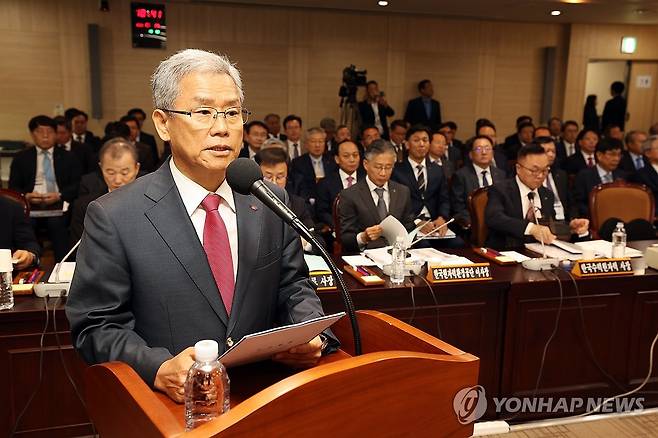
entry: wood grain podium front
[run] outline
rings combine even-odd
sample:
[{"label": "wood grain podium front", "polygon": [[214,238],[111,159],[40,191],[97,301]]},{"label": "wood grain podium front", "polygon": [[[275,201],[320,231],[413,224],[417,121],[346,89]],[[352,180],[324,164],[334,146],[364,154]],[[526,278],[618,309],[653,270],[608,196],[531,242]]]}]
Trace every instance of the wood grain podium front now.
[{"label": "wood grain podium front", "polygon": [[296,373],[274,364],[261,363],[230,370],[232,410],[212,421],[186,434],[184,427],[184,407],[175,403],[162,394],[152,391],[128,365],[116,362],[92,366],[85,371],[86,395],[89,412],[101,437],[174,437],[295,436],[397,436],[467,437],[472,435],[473,425],[460,425],[453,407],[454,396],[460,390],[477,384],[479,359],[383,313],[372,311],[358,311],[364,355],[351,357],[352,339],[348,318],[344,318],[331,327],[342,342],[344,351],[324,357],[316,367]]}]

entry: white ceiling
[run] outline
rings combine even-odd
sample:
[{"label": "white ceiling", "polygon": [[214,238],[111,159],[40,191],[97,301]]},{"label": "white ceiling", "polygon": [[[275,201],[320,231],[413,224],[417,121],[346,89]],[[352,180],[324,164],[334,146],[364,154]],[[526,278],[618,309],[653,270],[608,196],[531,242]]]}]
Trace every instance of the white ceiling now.
[{"label": "white ceiling", "polygon": [[[211,0],[193,0],[191,1],[275,6],[360,11],[430,15],[459,18],[468,18],[494,20],[570,23],[615,23],[638,24],[658,24],[658,1],[654,0],[456,0],[389,0],[388,7],[379,7],[376,0]],[[561,10],[562,14],[556,17],[550,16],[550,11],[555,9]]]}]

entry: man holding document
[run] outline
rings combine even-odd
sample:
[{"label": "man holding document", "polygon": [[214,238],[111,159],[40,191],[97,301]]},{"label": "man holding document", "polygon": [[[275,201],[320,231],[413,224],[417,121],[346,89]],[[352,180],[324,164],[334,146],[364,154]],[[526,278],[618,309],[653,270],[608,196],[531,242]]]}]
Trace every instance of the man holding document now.
[{"label": "man holding document", "polygon": [[[226,168],[240,154],[243,126],[250,113],[242,107],[244,99],[240,74],[226,57],[205,51],[188,49],[177,53],[161,63],[152,75],[152,88],[155,107],[152,117],[160,138],[171,143],[172,157],[154,172],[89,204],[85,221],[85,230],[77,257],[77,265],[66,308],[75,347],[90,364],[116,360],[126,362],[149,384],[178,402],[183,402],[185,376],[193,361],[193,344],[201,339],[214,339],[220,344],[220,354],[248,334],[323,316],[321,304],[310,283],[298,235],[254,196],[244,196],[232,191],[225,179]],[[297,367],[314,366],[325,347],[338,345],[328,331],[306,343],[274,356],[275,360]],[[270,184],[271,189],[285,201],[286,192]]]}]

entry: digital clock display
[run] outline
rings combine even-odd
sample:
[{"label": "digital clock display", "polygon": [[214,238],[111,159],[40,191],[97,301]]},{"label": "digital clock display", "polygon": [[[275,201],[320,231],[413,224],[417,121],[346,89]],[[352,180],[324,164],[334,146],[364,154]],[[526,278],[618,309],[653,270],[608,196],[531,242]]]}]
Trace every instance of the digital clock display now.
[{"label": "digital clock display", "polygon": [[165,48],[167,31],[166,22],[165,4],[138,3],[134,2],[131,5],[132,40],[133,47],[146,48]]}]

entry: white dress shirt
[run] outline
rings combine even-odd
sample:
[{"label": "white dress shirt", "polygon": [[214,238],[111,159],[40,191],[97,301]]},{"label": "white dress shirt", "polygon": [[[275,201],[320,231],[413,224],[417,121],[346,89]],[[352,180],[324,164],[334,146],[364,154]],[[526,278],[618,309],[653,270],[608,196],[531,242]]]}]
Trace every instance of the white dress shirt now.
[{"label": "white dress shirt", "polygon": [[352,183],[354,186],[357,182],[357,173],[356,171],[351,174],[347,174],[346,172],[339,168],[339,175],[342,185],[343,189],[345,189],[349,187],[348,183],[347,178],[351,176],[353,178]]},{"label": "white dress shirt", "polygon": [[478,180],[479,188],[484,187],[484,184],[482,172],[484,171],[488,172],[486,174],[489,185],[493,185],[493,179],[491,171],[491,166],[489,166],[485,168],[483,168],[473,163],[473,167],[475,171]]},{"label": "white dress shirt", "polygon": [[564,208],[561,202],[557,188],[553,177],[550,171],[544,181],[543,186],[550,190],[548,183],[550,179],[550,187],[552,187],[555,201],[554,200],[555,220],[565,220]]},{"label": "white dress shirt", "polygon": [[576,151],[575,143],[570,143],[565,140],[563,143],[564,145],[567,157],[573,155]]},{"label": "white dress shirt", "polygon": [[[47,193],[47,186],[45,177],[44,172],[43,162],[44,156],[43,154],[44,150],[36,146],[35,145],[36,153],[36,171],[35,182],[33,192],[38,193]],[[54,159],[53,150],[54,152],[54,146],[46,151],[52,164],[53,172],[53,176],[55,176],[55,193],[59,193],[59,189],[57,185],[56,179]]]},{"label": "white dress shirt", "polygon": [[81,135],[75,134],[73,134],[73,139],[79,142],[80,143],[84,143],[86,138],[86,133]]},{"label": "white dress shirt", "polygon": [[248,150],[249,158],[252,159],[256,159],[254,158],[258,151],[252,149],[251,145],[248,145]]},{"label": "white dress shirt", "polygon": [[323,165],[322,156],[318,157],[315,157],[309,154],[316,179],[324,178],[325,174]]},{"label": "white dress shirt", "polygon": [[288,154],[290,159],[291,160],[295,158],[295,151],[294,144],[298,145],[298,151],[299,156],[301,156],[303,152],[302,151],[302,146],[301,139],[295,142],[294,142],[289,139],[287,141],[288,150]]},{"label": "white dress shirt", "polygon": [[65,143],[61,145],[66,151],[71,151],[72,145],[72,141],[73,141],[72,137],[71,137],[68,142]]},{"label": "white dress shirt", "polygon": [[[173,158],[170,162],[170,167],[174,181],[184,204],[187,214],[189,215],[200,242],[203,244],[203,235],[205,224],[206,212],[200,204],[210,192],[192,180],[181,172],[176,166]],[[225,179],[215,192],[223,198],[217,210],[225,224],[229,238],[233,267],[234,279],[237,275],[238,263],[238,237],[237,220],[234,197],[231,189]]]},{"label": "white dress shirt", "polygon": [[[542,217],[541,210],[542,206],[540,197],[537,189],[532,190],[523,183],[517,175],[515,178],[519,191],[521,199],[522,205],[522,210],[521,208],[524,220],[528,210],[530,207],[530,201],[528,198],[528,193],[532,192],[535,194],[533,202],[536,208],[535,212],[535,216],[538,221]],[[524,234],[529,235],[532,228],[536,224],[532,223],[529,223],[526,228]]]},{"label": "white dress shirt", "polygon": [[585,164],[588,165],[588,160],[591,156],[592,162],[596,164],[595,156],[593,153],[591,154],[586,153],[586,152],[581,149],[580,153],[581,153],[585,161]]},{"label": "white dress shirt", "polygon": [[[614,181],[614,177],[612,172],[609,172],[604,169],[598,164],[596,164],[596,166],[597,172],[602,183],[605,183]],[[610,177],[610,181],[606,181],[606,177],[608,174]]]}]

